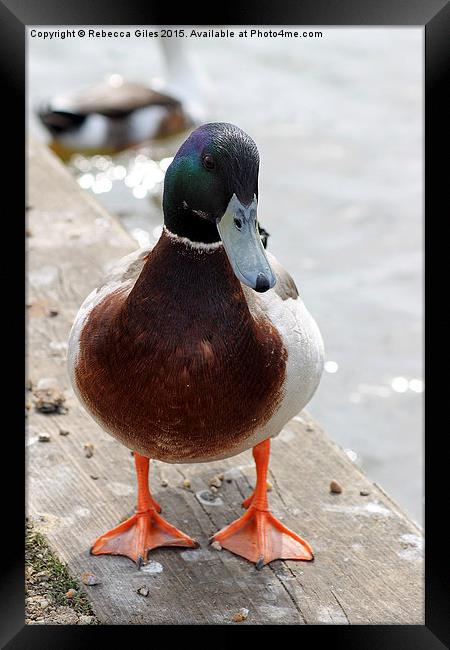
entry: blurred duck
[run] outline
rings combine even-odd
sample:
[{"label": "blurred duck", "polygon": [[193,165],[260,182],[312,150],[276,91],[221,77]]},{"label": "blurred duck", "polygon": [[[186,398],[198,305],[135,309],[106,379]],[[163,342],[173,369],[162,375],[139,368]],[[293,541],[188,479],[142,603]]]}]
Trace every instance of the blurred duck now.
[{"label": "blurred duck", "polygon": [[51,135],[51,147],[62,159],[68,159],[73,153],[96,154],[112,154],[147,141],[169,137],[194,127],[205,121],[205,110],[203,100],[205,85],[187,54],[181,39],[160,39],[160,44],[168,72],[168,84],[156,79],[149,85],[128,81],[115,73],[103,82],[84,89],[55,97],[38,109],[38,116]]}]

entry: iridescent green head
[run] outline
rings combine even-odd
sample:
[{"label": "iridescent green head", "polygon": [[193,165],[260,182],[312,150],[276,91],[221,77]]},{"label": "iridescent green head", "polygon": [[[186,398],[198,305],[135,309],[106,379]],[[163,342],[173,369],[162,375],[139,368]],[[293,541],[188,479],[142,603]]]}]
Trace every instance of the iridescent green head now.
[{"label": "iridescent green head", "polygon": [[182,145],[167,171],[164,186],[163,205],[165,226],[170,232],[195,242],[207,244],[222,241],[234,271],[241,281],[259,291],[264,291],[274,286],[275,278],[266,257],[258,231],[257,216],[259,157],[255,143],[246,133],[236,126],[228,123],[210,123],[197,128]]}]

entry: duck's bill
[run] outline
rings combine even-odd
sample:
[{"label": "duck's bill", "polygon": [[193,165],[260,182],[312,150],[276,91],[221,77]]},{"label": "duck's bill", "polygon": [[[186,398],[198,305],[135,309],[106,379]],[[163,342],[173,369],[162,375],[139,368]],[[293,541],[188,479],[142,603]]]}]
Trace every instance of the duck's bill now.
[{"label": "duck's bill", "polygon": [[234,193],[223,216],[216,224],[227,255],[235,274],[241,282],[259,292],[264,292],[276,285],[276,277],[270,265],[265,252],[258,229],[257,220],[257,201],[255,196],[250,205],[244,206]]}]

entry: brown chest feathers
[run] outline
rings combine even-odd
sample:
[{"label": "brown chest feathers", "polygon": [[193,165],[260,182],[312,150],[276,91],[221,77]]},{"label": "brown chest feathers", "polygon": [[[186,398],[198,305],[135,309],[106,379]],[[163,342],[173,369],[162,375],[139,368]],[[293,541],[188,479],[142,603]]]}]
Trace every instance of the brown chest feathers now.
[{"label": "brown chest feathers", "polygon": [[287,356],[278,333],[266,319],[255,320],[249,311],[240,283],[234,275],[222,247],[207,253],[194,250],[164,234],[150,254],[140,275],[131,291],[118,291],[108,296],[92,310],[83,328],[80,339],[80,350],[75,371],[77,386],[89,410],[123,444],[149,457],[173,462],[212,458],[237,447],[269,418],[280,403]]}]

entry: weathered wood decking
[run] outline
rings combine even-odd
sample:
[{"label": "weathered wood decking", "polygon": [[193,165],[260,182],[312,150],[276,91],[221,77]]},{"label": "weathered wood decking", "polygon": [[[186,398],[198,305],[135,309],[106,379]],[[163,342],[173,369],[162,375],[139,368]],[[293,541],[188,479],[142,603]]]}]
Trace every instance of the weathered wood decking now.
[{"label": "weathered wood decking", "polygon": [[[152,463],[151,486],[168,520],[201,542],[198,550],[156,549],[147,568],[140,571],[126,558],[89,556],[91,541],[134,511],[135,491],[133,460],[129,451],[105,433],[86,414],[72,392],[66,370],[66,346],[70,325],[82,300],[97,285],[109,263],[132,250],[135,244],[118,223],[81,190],[56,158],[41,145],[34,142],[29,147],[28,188],[28,376],[35,386],[43,378],[53,378],[66,393],[67,414],[44,414],[28,409],[27,462],[27,512],[45,533],[52,547],[76,575],[92,570],[102,582],[87,589],[99,620],[111,624],[193,623],[232,623],[232,617],[241,607],[249,610],[248,619],[240,625],[273,623],[390,624],[420,624],[424,622],[422,547],[422,534],[380,488],[372,484],[306,413],[296,417],[273,443],[269,478],[274,486],[269,498],[274,513],[311,543],[315,552],[314,563],[277,561],[258,572],[252,564],[225,551],[216,551],[207,544],[209,536],[241,513],[240,501],[250,493],[255,479],[250,451],[224,462],[178,466]],[[215,495],[208,491],[211,477],[229,471],[221,487]],[[330,479],[335,479],[344,487],[341,494],[329,493]],[[95,454],[87,459],[82,445],[92,442]],[[148,586],[148,598],[136,593],[139,586]],[[42,432],[50,435],[50,442],[39,442]],[[191,481],[191,489],[183,487],[185,478]],[[27,392],[27,401],[32,404],[32,392]]]}]

